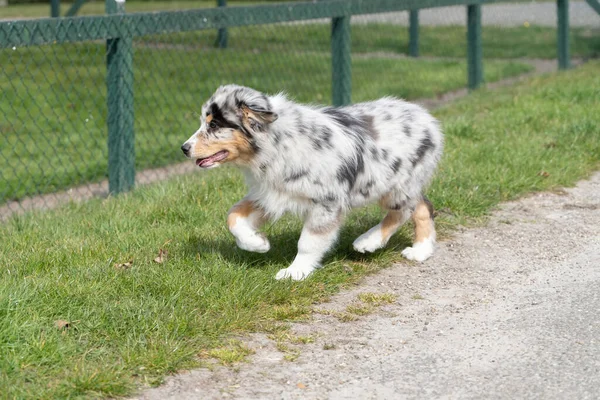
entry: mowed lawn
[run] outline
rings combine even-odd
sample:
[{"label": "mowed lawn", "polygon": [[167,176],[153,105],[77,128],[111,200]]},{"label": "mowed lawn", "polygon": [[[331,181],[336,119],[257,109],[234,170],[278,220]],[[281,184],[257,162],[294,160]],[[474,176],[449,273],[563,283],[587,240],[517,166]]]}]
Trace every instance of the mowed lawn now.
[{"label": "mowed lawn", "polygon": [[[228,28],[229,48],[242,50],[250,48],[254,50],[267,51],[274,45],[284,46],[291,49],[304,49],[314,51],[330,52],[330,23],[303,23],[301,24],[283,24]],[[484,58],[491,59],[532,58],[551,59],[557,57],[557,34],[554,28],[535,26],[510,28],[494,26],[483,26],[482,31],[482,47]],[[368,23],[353,23],[351,29],[352,42],[351,47],[353,53],[367,53],[406,54],[408,50],[409,35],[407,27],[385,23],[379,23],[375,20]],[[421,26],[419,36],[419,50],[422,57],[437,57],[465,58],[467,54],[466,26]],[[600,57],[600,34],[597,29],[583,28],[572,28],[570,32],[571,56],[576,57]],[[212,29],[203,32],[185,33],[177,35],[158,35],[154,37],[164,43],[184,43],[197,47],[212,47],[218,35]]]},{"label": "mowed lawn", "polygon": [[[129,395],[138,385],[157,384],[166,375],[182,368],[202,364],[209,355],[231,362],[249,351],[228,338],[252,331],[283,332],[287,321],[308,318],[314,305],[363,276],[400,260],[399,250],[410,243],[410,227],[405,227],[391,241],[387,249],[368,257],[351,250],[352,240],[381,219],[381,213],[374,208],[354,212],[347,222],[338,245],[325,261],[326,267],[304,282],[275,282],[273,275],[292,261],[300,231],[300,222],[290,217],[266,227],[273,249],[262,256],[237,250],[224,222],[227,209],[245,193],[240,175],[235,169],[224,168],[190,175],[140,188],[127,195],[75,204],[52,211],[16,217],[0,227],[0,393],[7,398],[91,398]],[[575,70],[531,79],[519,86],[493,91],[480,91],[435,113],[442,122],[446,135],[446,152],[428,195],[441,212],[437,220],[442,237],[446,237],[456,224],[481,220],[497,203],[534,191],[574,184],[600,166],[600,62],[591,62]],[[154,261],[161,248],[169,253],[161,264]],[[414,268],[410,262],[400,268]]]},{"label": "mowed lawn", "polygon": [[[0,134],[4,138],[0,150],[0,203],[42,193],[47,193],[106,178],[107,172],[106,84],[105,45],[87,43],[0,50]],[[251,47],[254,38],[232,38],[232,48],[225,50],[214,50],[214,38],[201,34],[171,35],[167,37],[151,37],[135,43],[133,59],[136,169],[162,166],[184,160],[178,147],[198,128],[201,105],[220,84],[238,83],[271,93],[285,91],[301,102],[329,103],[331,98],[331,57],[327,51],[322,51],[308,43],[298,43],[288,46],[279,42],[274,32],[263,32],[262,48]],[[432,96],[466,86],[466,62],[462,60],[401,60],[380,56],[356,57],[352,60],[354,101],[371,99],[384,95],[394,95],[410,99]],[[519,62],[496,61],[486,63],[485,78],[490,82],[529,71],[533,68]],[[187,43],[194,36],[193,44]]]}]

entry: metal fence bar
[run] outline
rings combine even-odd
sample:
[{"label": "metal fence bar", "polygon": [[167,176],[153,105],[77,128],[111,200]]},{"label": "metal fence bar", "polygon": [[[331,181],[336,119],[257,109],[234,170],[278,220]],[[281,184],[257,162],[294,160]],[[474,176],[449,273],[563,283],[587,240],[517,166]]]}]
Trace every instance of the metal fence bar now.
[{"label": "metal fence bar", "polygon": [[410,10],[409,13],[409,55],[412,57],[419,57],[419,9],[415,10]]},{"label": "metal fence bar", "polygon": [[[220,48],[225,48],[227,47],[228,37],[228,32],[227,28],[219,28],[218,33],[216,46]],[[226,7],[227,5],[227,0],[217,0],[217,3],[218,7]]]},{"label": "metal fence bar", "polygon": [[481,35],[481,5],[469,5],[467,8],[467,20],[468,62],[468,87],[471,89],[475,89],[479,87],[483,80],[482,42]]},{"label": "metal fence bar", "polygon": [[332,56],[332,102],[334,106],[343,106],[351,103],[351,83],[352,79],[351,70],[351,48],[350,25],[350,16],[332,18],[331,48]]},{"label": "metal fence bar", "polygon": [[[108,161],[109,193],[115,194],[131,190],[135,182],[134,122],[133,107],[133,71],[132,48],[132,37],[122,37],[107,39],[107,74],[106,78],[107,88],[107,99],[108,113],[107,117],[108,137]],[[124,9],[124,1],[106,0],[106,13],[122,13]]]},{"label": "metal fence bar", "polygon": [[586,0],[587,4],[592,8],[600,15],[600,2],[597,0]]},{"label": "metal fence bar", "polygon": [[0,22],[0,48],[20,46],[101,40],[127,35],[135,37],[148,35],[222,28],[227,27],[267,24],[325,18],[331,18],[361,14],[368,14],[429,8],[454,5],[483,4],[502,2],[507,0],[378,0],[329,0],[320,2],[301,2],[281,3],[253,6],[225,7],[180,11],[166,11],[158,13],[132,13],[121,15],[84,16],[65,18],[56,18]]},{"label": "metal fence bar", "polygon": [[569,0],[557,0],[557,15],[558,19],[557,36],[557,45],[559,69],[567,69],[570,67],[569,44]]},{"label": "metal fence bar", "polygon": [[50,0],[50,7],[51,5],[50,16],[54,18],[61,16],[60,15],[60,0]]}]

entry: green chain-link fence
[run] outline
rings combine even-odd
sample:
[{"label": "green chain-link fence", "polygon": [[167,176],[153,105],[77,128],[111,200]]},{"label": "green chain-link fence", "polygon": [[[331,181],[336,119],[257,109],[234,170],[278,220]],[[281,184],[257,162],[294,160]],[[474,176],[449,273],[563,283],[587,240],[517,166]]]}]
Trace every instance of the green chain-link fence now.
[{"label": "green chain-link fence", "polygon": [[[192,164],[183,166],[179,146],[197,127],[201,104],[218,85],[233,82],[271,93],[285,91],[299,101],[340,105],[388,94],[410,98],[429,97],[467,84],[476,88],[488,73],[499,79],[510,67],[492,64],[489,71],[482,68],[481,4],[499,2],[491,0],[323,0],[314,2],[270,3],[258,6],[226,7],[152,13],[120,13],[115,2],[107,3],[108,15],[83,17],[0,21],[0,198],[1,216],[32,207],[52,205],[65,199],[130,190],[136,180],[141,183],[193,168]],[[461,5],[466,24],[457,33],[419,29],[417,9]],[[460,61],[434,60],[427,54],[431,46],[447,51],[454,34],[462,38],[454,56]],[[560,18],[559,59],[564,68],[568,62],[568,18]],[[451,84],[442,80],[432,91],[415,78],[415,72],[430,80],[439,79],[440,75],[457,73]],[[420,53],[431,60],[426,64],[411,64],[404,55]],[[565,12],[568,1],[558,0],[558,11]]]}]

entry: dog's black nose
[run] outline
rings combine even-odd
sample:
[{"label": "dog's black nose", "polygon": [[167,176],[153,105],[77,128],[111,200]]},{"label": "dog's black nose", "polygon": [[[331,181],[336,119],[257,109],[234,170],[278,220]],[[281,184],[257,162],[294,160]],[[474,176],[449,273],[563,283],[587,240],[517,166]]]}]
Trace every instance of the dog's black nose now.
[{"label": "dog's black nose", "polygon": [[181,149],[186,156],[187,156],[191,147],[192,146],[188,143],[184,143],[181,147]]}]

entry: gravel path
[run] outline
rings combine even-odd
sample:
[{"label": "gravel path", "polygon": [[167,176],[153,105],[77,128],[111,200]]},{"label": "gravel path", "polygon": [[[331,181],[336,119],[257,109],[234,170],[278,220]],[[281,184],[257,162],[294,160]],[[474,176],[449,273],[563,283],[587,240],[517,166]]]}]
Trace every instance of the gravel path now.
[{"label": "gravel path", "polygon": [[292,330],[301,335],[316,335],[315,343],[298,346],[301,353],[295,362],[285,361],[273,342],[262,335],[254,335],[245,339],[256,352],[249,363],[234,369],[219,367],[213,371],[197,370],[169,378],[164,386],[143,392],[138,399],[336,399],[446,398],[527,399],[593,399],[600,392],[600,221],[600,172],[589,180],[581,182],[575,188],[540,194],[502,205],[485,227],[460,231],[453,239],[440,244],[434,257],[422,265],[401,263],[368,278],[354,289],[340,294],[322,308],[342,311],[362,292],[395,293],[398,301],[356,321],[344,323],[331,316],[316,314],[310,322],[294,325]]},{"label": "gravel path", "polygon": [[[556,2],[533,2],[529,3],[509,4],[491,4],[482,6],[482,25],[492,25],[508,27],[523,26],[526,22],[533,25],[556,27],[557,23]],[[421,10],[419,14],[419,21],[422,26],[466,25],[466,6],[451,6]],[[600,16],[584,1],[571,1],[569,8],[570,23],[572,27],[600,27]],[[401,25],[408,25],[408,12],[396,12],[363,16],[356,16],[351,19],[355,22],[375,22],[395,23]]]}]

